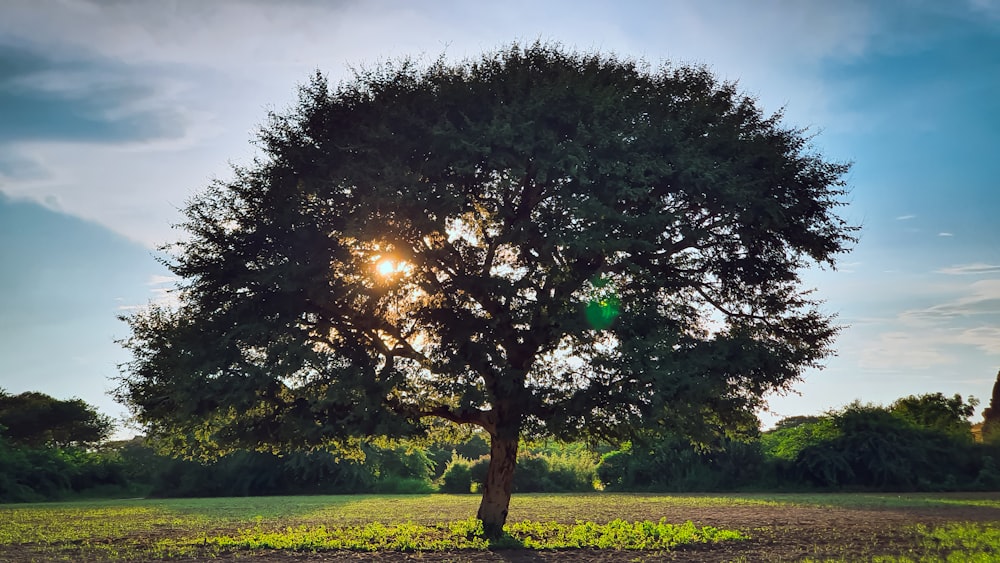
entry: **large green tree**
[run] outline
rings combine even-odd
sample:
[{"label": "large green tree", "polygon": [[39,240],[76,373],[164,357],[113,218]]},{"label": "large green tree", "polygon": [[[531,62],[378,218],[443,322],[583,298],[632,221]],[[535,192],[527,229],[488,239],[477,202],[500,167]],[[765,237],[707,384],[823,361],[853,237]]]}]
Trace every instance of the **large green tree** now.
[{"label": "large green tree", "polygon": [[153,306],[125,318],[133,332],[123,343],[132,353],[117,393],[154,435],[177,449],[243,447],[291,448],[348,441],[361,435],[422,433],[434,419],[479,426],[491,436],[491,461],[478,514],[488,533],[497,534],[506,519],[520,435],[623,438],[642,426],[663,425],[692,437],[747,425],[766,393],[787,388],[826,354],[837,329],[800,284],[800,269],[815,263],[830,266],[852,240],[853,229],[838,216],[847,165],[827,161],[810,148],[808,138],[702,67],[648,67],[630,60],[537,44],[511,47],[460,64],[395,62],[362,72],[333,88],[319,75],[301,89],[297,107],[271,117],[258,136],[261,157],[188,202],[185,239],[173,246],[168,266],[180,279],[177,308]]},{"label": "large green tree", "polygon": [[939,392],[904,397],[897,400],[889,406],[889,412],[919,427],[939,431],[959,440],[973,441],[972,425],[969,419],[974,413],[979,403],[978,399],[971,396],[967,402],[958,394],[948,397]]},{"label": "large green tree", "polygon": [[16,446],[47,447],[93,446],[107,439],[114,428],[112,420],[81,399],[59,400],[40,392],[28,392],[12,395],[0,389],[0,435]]},{"label": "large green tree", "polygon": [[991,443],[995,443],[1000,442],[1000,371],[998,371],[992,390],[990,402],[983,412],[983,422],[981,428],[981,435],[984,442]]}]

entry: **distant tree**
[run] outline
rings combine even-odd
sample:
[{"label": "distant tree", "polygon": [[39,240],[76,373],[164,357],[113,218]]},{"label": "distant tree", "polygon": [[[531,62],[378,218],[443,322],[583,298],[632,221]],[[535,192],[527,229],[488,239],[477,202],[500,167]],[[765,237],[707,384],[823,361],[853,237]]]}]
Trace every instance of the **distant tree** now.
[{"label": "distant tree", "polygon": [[990,401],[988,406],[983,413],[983,422],[981,430],[982,437],[984,442],[991,443],[1000,442],[1000,372],[999,370],[993,387]]},{"label": "distant tree", "polygon": [[941,393],[935,393],[916,396],[910,396],[899,399],[890,405],[889,410],[895,415],[920,427],[939,431],[958,439],[972,441],[971,423],[968,419],[975,413],[975,407],[979,404],[978,400],[972,397],[966,402],[957,394],[950,398],[946,397]]},{"label": "distant tree", "polygon": [[799,415],[784,418],[776,422],[774,427],[772,430],[777,431],[790,429],[807,424],[812,424],[818,422],[823,418],[819,416]]},{"label": "distant tree", "polygon": [[856,402],[818,417],[796,417],[792,424],[782,423],[762,435],[761,444],[779,481],[785,485],[818,485],[828,487],[860,487],[884,490],[945,490],[974,489],[992,481],[988,471],[977,481],[983,465],[983,451],[972,442],[968,419],[977,401],[964,402],[959,396],[949,398],[938,393],[900,398],[888,407]]},{"label": "distant tree", "polygon": [[762,434],[761,443],[764,453],[775,459],[790,461],[796,459],[800,452],[804,449],[835,438],[840,435],[831,416],[797,416],[788,418],[778,422],[773,429]]},{"label": "distant tree", "polygon": [[91,446],[106,440],[114,428],[113,422],[106,416],[101,414],[93,407],[80,399],[60,400],[45,394],[36,392],[26,392],[13,396],[0,389],[0,431],[12,445],[33,447],[54,446],[58,447],[79,446]]},{"label": "distant tree", "polygon": [[722,436],[706,447],[696,447],[685,437],[661,433],[656,436],[624,444],[622,448],[603,455],[597,469],[597,475],[608,490],[623,491],[644,491],[679,492],[728,490],[747,485],[759,480],[763,462],[760,444],[757,440],[735,440]]},{"label": "distant tree", "polygon": [[612,56],[573,53],[536,43],[453,65],[440,61],[422,70],[408,60],[366,71],[333,89],[319,75],[302,89],[297,108],[272,118],[258,137],[264,157],[193,199],[185,209],[187,238],[173,247],[168,266],[180,279],[177,310],[154,306],[126,317],[132,335],[122,344],[132,352],[117,393],[154,437],[177,451],[211,451],[243,446],[285,449],[347,442],[363,435],[421,433],[433,419],[480,426],[491,438],[491,458],[478,515],[489,535],[499,534],[507,513],[521,435],[624,439],[645,425],[662,425],[696,440],[755,421],[753,411],[770,391],[786,389],[827,354],[837,329],[802,287],[799,272],[812,263],[831,265],[853,240],[853,228],[837,216],[848,165],[826,161],[810,148],[807,135],[760,111],[755,101],[702,68],[666,66],[655,70]]}]

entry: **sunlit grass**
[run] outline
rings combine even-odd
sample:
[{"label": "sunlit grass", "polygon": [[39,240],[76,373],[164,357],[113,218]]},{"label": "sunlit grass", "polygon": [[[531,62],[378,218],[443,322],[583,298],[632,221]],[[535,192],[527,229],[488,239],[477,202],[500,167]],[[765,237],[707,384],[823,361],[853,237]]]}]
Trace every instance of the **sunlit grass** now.
[{"label": "sunlit grass", "polygon": [[710,543],[743,539],[744,535],[736,531],[667,522],[660,513],[677,506],[724,506],[769,503],[762,500],[730,497],[591,494],[587,495],[517,495],[513,500],[505,538],[491,541],[484,539],[480,523],[468,516],[475,513],[480,498],[473,495],[326,496],[104,501],[0,506],[0,556],[5,546],[48,556],[108,560],[149,557],[160,558],[210,556],[226,551],[269,549],[296,550],[386,550],[405,551],[478,550],[511,547],[538,549],[592,548],[634,550],[663,550],[690,543]]},{"label": "sunlit grass", "polygon": [[[937,526],[915,525],[913,529],[919,537],[919,552],[911,555],[877,555],[865,560],[874,563],[994,563],[1000,559],[1000,523],[950,523]],[[805,559],[802,563],[847,563],[842,559]]]},{"label": "sunlit grass", "polygon": [[[812,494],[672,495],[593,493],[589,494],[525,494],[513,496],[505,539],[490,543],[482,536],[478,521],[469,518],[476,511],[480,498],[474,495],[405,495],[254,497],[246,498],[94,501],[0,506],[0,561],[10,553],[40,560],[60,559],[107,560],[190,557],[203,558],[234,550],[245,552],[260,549],[305,550],[400,550],[405,551],[476,550],[515,547],[534,549],[564,549],[583,548],[668,550],[684,544],[740,540],[742,532],[666,522],[664,515],[682,519],[685,510],[739,507],[779,509],[798,506],[826,506],[850,509],[882,509],[980,507],[1000,509],[1000,494]],[[875,556],[870,560],[890,563],[937,561],[1000,561],[1000,522],[996,525],[959,524],[930,528],[913,528],[920,542],[911,555]]]},{"label": "sunlit grass", "polygon": [[205,539],[209,545],[255,549],[325,550],[342,549],[365,551],[415,551],[520,547],[536,549],[594,548],[622,550],[666,550],[680,545],[746,539],[745,535],[735,531],[695,526],[692,522],[676,525],[665,522],[628,522],[617,520],[604,524],[581,522],[570,524],[525,521],[509,524],[505,528],[506,536],[497,540],[484,539],[481,523],[473,518],[468,520],[428,526],[411,523],[386,526],[380,523],[336,528],[302,526],[271,531],[261,528],[248,529],[231,536],[218,536]]},{"label": "sunlit grass", "polygon": [[1000,508],[1000,493],[906,493],[902,494],[892,493],[788,493],[768,493],[764,494],[751,494],[740,496],[747,501],[756,499],[781,505],[804,506],[818,506],[854,509],[894,509],[917,508],[975,507]]},{"label": "sunlit grass", "polygon": [[[510,520],[551,521],[567,523],[583,520],[605,523],[617,519],[658,521],[665,511],[680,508],[724,507],[745,505],[764,506],[776,506],[780,504],[768,499],[713,495],[663,495],[641,494],[581,493],[575,494],[517,494],[511,499]],[[320,520],[342,524],[353,524],[377,521],[387,523],[401,520],[429,524],[476,513],[480,499],[474,495],[401,495],[397,496],[371,496],[345,497],[349,500],[301,511],[299,518],[304,522]]]},{"label": "sunlit grass", "polygon": [[71,504],[0,507],[0,545],[35,543],[39,544],[75,542],[98,538],[117,538],[140,532],[170,533],[213,524],[212,519],[203,515],[189,514],[185,515],[146,506],[92,506],[88,503],[78,506]]}]

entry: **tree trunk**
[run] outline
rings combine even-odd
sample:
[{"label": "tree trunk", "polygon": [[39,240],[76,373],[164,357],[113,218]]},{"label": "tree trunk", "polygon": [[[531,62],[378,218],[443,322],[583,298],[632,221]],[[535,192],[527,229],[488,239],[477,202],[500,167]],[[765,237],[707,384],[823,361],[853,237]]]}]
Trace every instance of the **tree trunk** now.
[{"label": "tree trunk", "polygon": [[503,528],[507,518],[518,449],[518,435],[515,431],[513,437],[491,434],[491,447],[490,460],[481,502],[478,512],[477,517],[483,524],[485,535],[490,538],[497,538],[502,536]]}]

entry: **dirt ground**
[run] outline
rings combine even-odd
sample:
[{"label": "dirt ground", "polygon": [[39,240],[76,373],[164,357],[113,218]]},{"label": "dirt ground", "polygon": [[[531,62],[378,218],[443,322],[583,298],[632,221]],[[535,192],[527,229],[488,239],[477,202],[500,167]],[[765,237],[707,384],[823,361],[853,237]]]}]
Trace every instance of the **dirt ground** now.
[{"label": "dirt ground", "polygon": [[[754,562],[797,561],[809,557],[814,559],[833,558],[850,561],[866,559],[873,555],[893,555],[910,554],[919,547],[918,536],[911,530],[914,524],[922,523],[932,525],[950,522],[1000,522],[1000,509],[957,505],[928,508],[847,509],[843,508],[747,505],[728,507],[678,507],[665,510],[661,515],[670,522],[681,523],[691,519],[697,525],[741,530],[750,535],[751,540],[682,547],[672,552],[624,551],[583,549],[548,551],[512,550],[417,553],[382,552],[370,553],[340,551],[309,553],[281,551],[236,552],[217,555],[212,561],[231,563],[351,563],[369,561],[381,563],[507,562],[512,563],[585,562],[692,562],[717,563],[733,561]],[[0,551],[0,561],[39,561],[38,556],[13,549]],[[616,516],[629,521],[629,505],[618,507]],[[180,559],[187,562],[201,559]]]},{"label": "dirt ground", "polygon": [[660,561],[716,563],[734,561],[756,562],[797,561],[808,557],[821,560],[828,557],[849,560],[865,559],[873,555],[906,554],[919,547],[912,525],[919,523],[931,525],[949,522],[1000,522],[1000,509],[964,506],[910,509],[855,509],[777,506],[747,506],[723,508],[682,508],[662,514],[671,522],[693,521],[697,524],[745,531],[751,536],[751,540],[685,547],[671,552],[592,550],[531,551],[527,550],[500,550],[492,552],[386,553],[327,552],[323,553],[267,552],[226,554],[215,561],[265,563],[310,563],[375,561],[384,563],[505,562],[517,563],[554,562],[656,562]]}]

